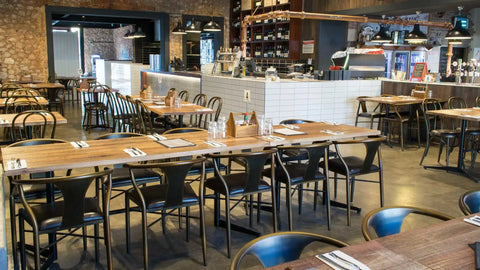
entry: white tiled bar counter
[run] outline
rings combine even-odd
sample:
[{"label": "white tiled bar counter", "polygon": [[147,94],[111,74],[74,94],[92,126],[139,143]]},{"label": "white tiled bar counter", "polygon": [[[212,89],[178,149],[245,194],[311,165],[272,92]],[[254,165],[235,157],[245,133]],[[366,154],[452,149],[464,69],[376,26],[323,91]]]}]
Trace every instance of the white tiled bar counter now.
[{"label": "white tiled bar counter", "polygon": [[278,82],[267,82],[262,78],[237,78],[203,75],[201,82],[202,93],[206,94],[208,98],[215,96],[223,97],[223,106],[221,114],[227,116],[229,112],[246,112],[246,105],[243,99],[244,90],[251,90],[251,102],[248,107],[249,111],[255,110],[259,114],[263,114],[267,117],[272,118],[275,124],[285,119],[306,119],[316,121],[334,121],[340,123],[354,125],[357,106],[356,98],[363,95],[372,96],[379,96],[381,92],[381,80],[353,80],[331,81],[304,81],[282,80]]}]

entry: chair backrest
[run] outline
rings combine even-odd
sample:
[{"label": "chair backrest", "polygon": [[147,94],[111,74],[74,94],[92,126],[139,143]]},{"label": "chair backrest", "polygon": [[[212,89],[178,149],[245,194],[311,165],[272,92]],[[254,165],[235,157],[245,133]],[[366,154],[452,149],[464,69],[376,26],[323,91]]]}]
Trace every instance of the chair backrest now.
[{"label": "chair backrest", "polygon": [[[259,185],[262,178],[262,173],[267,161],[270,160],[270,168],[274,167],[275,159],[274,155],[278,152],[276,148],[271,148],[260,151],[254,152],[246,152],[231,154],[214,154],[208,155],[214,159],[219,158],[237,158],[243,160],[245,164],[245,170],[238,174],[245,174],[246,181],[243,189],[244,193],[254,193],[259,191]],[[225,183],[225,180],[221,174],[217,162],[213,162],[214,164],[217,179]]]},{"label": "chair backrest", "polygon": [[[135,181],[135,169],[161,169],[166,179],[165,184],[167,187],[165,202],[164,207],[173,207],[181,205],[184,199],[185,180],[190,170],[194,164],[204,163],[206,159],[202,157],[192,160],[185,160],[160,163],[149,163],[145,164],[131,163],[124,165],[129,168],[133,186],[136,189],[142,200],[145,203],[140,190]],[[202,165],[200,184],[200,187],[203,191],[204,171],[204,165]]]},{"label": "chair backrest", "polygon": [[140,100],[135,100],[135,104],[138,109],[139,116],[141,123],[139,133],[146,134],[150,134],[154,132],[153,125],[153,124],[151,120],[151,116],[150,112],[144,103]]},{"label": "chair backrest", "polygon": [[459,199],[459,206],[461,210],[465,215],[469,215],[471,214],[480,212],[480,190],[475,190],[473,191],[469,191],[461,195]]},{"label": "chair backrest", "polygon": [[381,136],[371,136],[365,139],[345,141],[335,141],[333,142],[335,146],[338,155],[343,161],[343,158],[339,150],[338,146],[344,144],[364,144],[366,151],[362,166],[359,171],[359,174],[370,173],[371,169],[376,157],[378,161],[378,167],[382,170],[381,144],[385,141],[385,137]]},{"label": "chair backrest", "polygon": [[[203,94],[200,93],[196,95],[193,100],[192,103],[200,106],[205,107],[207,103],[207,96],[204,94]],[[191,115],[190,116],[190,125],[194,127],[199,127],[201,126],[202,114],[193,114]]]},{"label": "chair backrest", "polygon": [[183,90],[181,91],[180,91],[178,95],[181,99],[182,100],[188,102],[189,97],[189,93],[188,90]]},{"label": "chair backrest", "polygon": [[428,131],[437,129],[437,124],[440,129],[443,127],[443,124],[440,118],[440,117],[435,116],[431,115],[427,115],[427,112],[431,110],[438,110],[442,109],[442,104],[438,101],[440,100],[427,98],[423,100],[421,108],[422,115],[425,122],[425,125]]},{"label": "chair backrest", "polygon": [[119,132],[117,133],[110,133],[102,135],[96,138],[96,140],[109,139],[127,138],[130,137],[139,137],[144,135],[142,134],[126,132]]},{"label": "chair backrest", "polygon": [[130,131],[136,133],[141,133],[142,128],[143,124],[142,116],[140,112],[140,110],[135,101],[131,96],[127,95],[126,98],[127,103],[126,103],[131,115]]},{"label": "chair backrest", "polygon": [[368,241],[372,240],[372,235],[369,229],[372,228],[376,233],[378,237],[382,237],[399,233],[403,222],[406,216],[412,213],[435,218],[446,221],[454,218],[436,211],[417,207],[397,206],[392,206],[390,207],[385,207],[376,209],[368,213],[364,218],[362,224],[362,231],[364,238]]},{"label": "chair backrest", "polygon": [[477,97],[476,97],[475,101],[475,105],[476,107],[480,107],[480,96],[479,96]]},{"label": "chair backrest", "polygon": [[208,122],[213,121],[218,121],[219,116],[222,109],[223,103],[223,101],[221,97],[216,96],[211,98],[210,98],[207,104],[207,107],[213,110],[215,110],[215,114],[201,114],[200,117],[200,123],[204,122],[203,123],[203,125],[200,125],[205,129],[209,128],[208,127]]},{"label": "chair backrest", "polygon": [[194,132],[205,131],[204,129],[198,128],[177,128],[173,129],[169,129],[162,133],[164,134],[168,134],[185,133]]},{"label": "chair backrest", "polygon": [[230,270],[236,270],[240,268],[241,262],[245,256],[251,254],[257,257],[265,268],[273,266],[298,259],[306,246],[313,242],[322,242],[333,246],[339,248],[348,246],[348,244],[343,242],[326,236],[304,232],[281,232],[269,234],[256,238],[245,245],[237,252],[230,266]]},{"label": "chair backrest", "polygon": [[38,100],[34,97],[30,96],[12,96],[5,99],[4,110],[5,113],[19,113],[28,110],[42,110],[43,106],[39,104]]},{"label": "chair backrest", "polygon": [[[50,138],[54,138],[55,134],[56,124],[56,118],[51,112],[43,110],[28,110],[17,114],[13,119],[10,132],[12,141],[16,141],[33,139],[38,138],[45,138],[48,129],[50,129]],[[53,123],[48,124],[50,118]],[[35,124],[30,123],[28,122],[35,121]]]},{"label": "chair backrest", "polygon": [[[288,176],[288,172],[285,168],[281,159],[281,152],[288,149],[293,149],[304,150],[308,153],[308,157],[307,168],[304,176],[304,180],[313,180],[318,173],[320,159],[323,158],[328,157],[328,148],[331,142],[323,142],[319,143],[316,143],[308,145],[298,145],[282,146],[278,146],[279,153],[277,156],[277,161],[278,165],[282,166]],[[325,173],[328,174],[328,171]],[[325,164],[327,165],[327,161]]]},{"label": "chair backrest", "polygon": [[294,124],[311,123],[313,123],[316,121],[302,119],[288,119],[280,121],[280,124],[287,124],[285,125]]},{"label": "chair backrest", "polygon": [[448,109],[465,108],[467,107],[467,105],[465,101],[462,97],[451,97],[448,99],[447,106],[448,104]]},{"label": "chair backrest", "polygon": [[[25,196],[23,185],[39,185],[52,184],[61,191],[63,200],[63,211],[61,227],[65,229],[79,226],[85,223],[85,203],[86,193],[94,179],[102,179],[103,197],[104,205],[108,205],[110,200],[111,178],[112,169],[105,168],[103,171],[94,173],[71,176],[67,176],[50,178],[43,178],[31,180],[24,180],[16,179],[12,180],[13,184],[19,187],[20,194],[22,202],[27,212],[29,212],[33,217],[33,211]],[[108,210],[102,208],[104,215],[108,215]],[[59,203],[56,201],[51,204]]]},{"label": "chair backrest", "polygon": [[358,99],[367,98],[371,96],[358,96],[357,99],[359,103],[357,109],[357,114],[362,113],[366,113],[368,111],[366,103],[366,101],[360,100]]},{"label": "chair backrest", "polygon": [[8,96],[27,96],[36,97],[40,97],[42,96],[39,91],[35,89],[25,88],[18,88],[20,89],[11,90],[8,94]]}]

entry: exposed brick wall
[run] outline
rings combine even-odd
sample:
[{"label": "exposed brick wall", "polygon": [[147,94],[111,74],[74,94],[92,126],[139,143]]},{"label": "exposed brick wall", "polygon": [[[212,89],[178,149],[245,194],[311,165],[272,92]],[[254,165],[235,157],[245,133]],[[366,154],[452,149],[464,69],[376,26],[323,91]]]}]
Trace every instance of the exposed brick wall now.
[{"label": "exposed brick wall", "polygon": [[125,26],[127,27],[118,28],[113,30],[113,39],[115,47],[115,59],[122,60],[129,60],[133,59],[133,43],[131,39],[125,39],[123,38],[126,33],[133,30],[133,26]]},{"label": "exposed brick wall", "polygon": [[[48,76],[45,16],[44,5],[108,9],[163,12],[179,15],[179,14],[202,15],[212,16],[212,5],[214,5],[213,16],[225,16],[224,44],[228,44],[229,28],[230,0],[202,0],[198,1],[186,0],[105,0],[100,1],[82,0],[0,0],[0,44],[0,79],[18,79],[23,65],[25,72],[32,74],[36,78],[45,80]],[[178,50],[182,40],[170,34],[170,55],[179,55]]]},{"label": "exposed brick wall", "polygon": [[91,73],[91,54],[99,54],[102,59],[114,60],[116,56],[113,35],[113,29],[96,29],[84,28],[84,52],[85,66],[85,70]]}]

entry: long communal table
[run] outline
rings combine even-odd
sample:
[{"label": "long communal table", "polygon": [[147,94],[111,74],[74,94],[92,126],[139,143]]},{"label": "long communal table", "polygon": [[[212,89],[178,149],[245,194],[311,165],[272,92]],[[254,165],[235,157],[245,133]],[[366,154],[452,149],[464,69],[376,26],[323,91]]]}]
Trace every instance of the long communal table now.
[{"label": "long communal table", "polygon": [[[376,239],[365,243],[354,245],[340,249],[340,250],[365,264],[371,269],[460,269],[475,269],[474,264],[474,252],[467,244],[480,240],[480,228],[474,225],[464,222],[463,217],[429,226],[424,228],[403,232],[398,234]],[[294,269],[297,270],[316,269],[321,270],[333,269],[315,257],[313,256],[268,268],[274,270]]]},{"label": "long communal table", "polygon": [[[90,147],[86,148],[75,149],[71,144],[62,143],[46,145],[27,146],[1,149],[3,166],[3,182],[5,186],[7,176],[11,176],[50,171],[101,166],[106,166],[131,162],[154,160],[187,156],[193,156],[219,152],[234,151],[252,148],[262,148],[268,146],[274,146],[282,144],[303,143],[309,143],[313,141],[349,139],[355,137],[378,135],[380,131],[345,125],[334,125],[320,122],[318,123],[298,124],[299,130],[307,134],[288,136],[277,135],[286,139],[281,141],[272,141],[266,140],[261,137],[228,138],[217,141],[224,143],[225,147],[213,147],[205,143],[207,139],[207,131],[201,132],[165,135],[168,139],[182,138],[194,143],[194,146],[169,149],[147,136],[127,138],[87,141]],[[6,260],[6,244],[4,192],[0,192],[0,199],[2,203],[0,209],[0,229],[2,225],[4,230],[0,230],[0,261]],[[27,168],[19,169],[7,169],[7,162],[13,159],[26,160]],[[132,157],[123,151],[125,148],[137,147],[148,155]]]}]

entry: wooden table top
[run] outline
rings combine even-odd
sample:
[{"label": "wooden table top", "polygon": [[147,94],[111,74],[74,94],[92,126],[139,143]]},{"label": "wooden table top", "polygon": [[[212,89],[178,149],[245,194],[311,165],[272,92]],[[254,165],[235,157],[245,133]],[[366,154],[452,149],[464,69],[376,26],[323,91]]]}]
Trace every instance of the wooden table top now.
[{"label": "wooden table top", "polygon": [[[43,106],[47,106],[49,104],[48,100],[44,97],[34,97],[30,98],[19,98],[15,100],[18,101],[25,101],[32,100],[33,102],[33,99],[39,104]],[[5,107],[5,103],[7,98],[0,98],[0,108],[1,108]]]},{"label": "wooden table top", "polygon": [[[404,232],[398,234],[376,239],[365,243],[354,245],[340,249],[342,251],[358,260],[373,269],[474,269],[474,252],[467,244],[480,240],[480,228],[474,225],[464,222],[462,217],[423,228]],[[282,264],[268,269],[283,270],[288,268],[297,270],[308,269],[332,269],[314,256]]]},{"label": "wooden table top", "polygon": [[[147,136],[129,138],[102,140],[94,140],[86,141],[91,147],[76,149],[70,144],[60,144],[29,146],[1,149],[4,165],[4,175],[14,175],[59,170],[118,164],[140,161],[153,160],[186,156],[192,156],[218,152],[234,151],[251,148],[260,148],[271,145],[298,143],[305,143],[323,140],[338,140],[379,134],[379,130],[375,130],[345,125],[332,125],[324,123],[311,123],[295,125],[308,134],[289,136],[282,136],[275,133],[286,140],[270,142],[259,137],[229,138],[218,140],[227,146],[215,148],[206,144],[207,136],[207,131],[189,133],[164,135],[168,138],[183,138],[196,144],[196,146],[168,149]],[[8,170],[5,162],[12,159],[25,159],[28,165],[26,169]],[[136,147],[145,152],[147,156],[132,157],[124,152],[123,149]],[[337,134],[326,133],[325,130],[342,132]]]},{"label": "wooden table top", "polygon": [[357,100],[362,101],[366,101],[379,103],[393,105],[404,105],[417,104],[422,103],[424,99],[410,96],[395,96],[383,97],[379,96],[381,97],[369,97],[357,98]]},{"label": "wooden table top", "polygon": [[141,96],[136,95],[132,95],[132,99],[139,99],[143,101],[143,102],[150,111],[155,113],[159,115],[178,115],[201,114],[213,114],[217,111],[205,107],[188,102],[182,100],[182,105],[179,109],[171,106],[166,106],[163,102],[165,98],[164,96],[156,96],[152,99],[143,99],[139,97]]},{"label": "wooden table top", "polygon": [[34,89],[52,89],[63,88],[64,90],[65,86],[63,84],[57,83],[35,83],[37,84],[30,83],[26,83],[28,84],[22,84],[22,87]]},{"label": "wooden table top", "polygon": [[433,110],[427,111],[427,114],[434,115],[451,118],[473,121],[480,121],[480,108],[476,107],[474,108],[455,109]]},{"label": "wooden table top", "polygon": [[[0,114],[0,119],[3,121],[0,121],[0,127],[11,127],[11,126],[13,119],[17,114]],[[27,126],[31,126],[43,124],[43,119],[41,116],[37,115],[33,115],[28,118],[26,124]],[[67,123],[67,119],[58,112],[52,112],[56,120],[56,124],[65,124]],[[23,124],[23,120],[24,116],[22,116],[17,119],[16,124],[17,122],[18,126],[22,126]],[[53,124],[53,118],[49,115],[47,115],[47,124]]]}]

